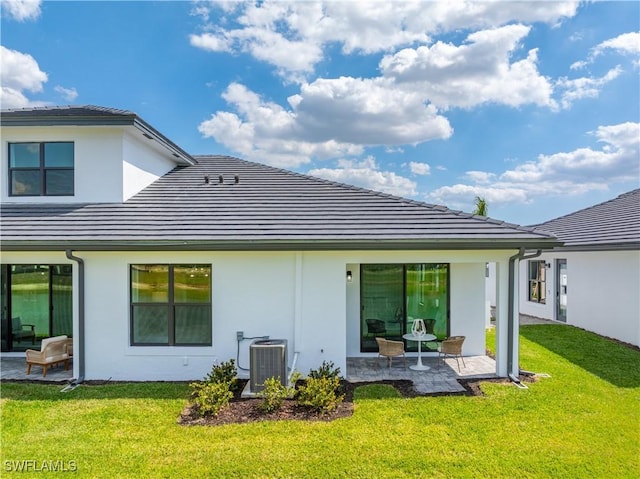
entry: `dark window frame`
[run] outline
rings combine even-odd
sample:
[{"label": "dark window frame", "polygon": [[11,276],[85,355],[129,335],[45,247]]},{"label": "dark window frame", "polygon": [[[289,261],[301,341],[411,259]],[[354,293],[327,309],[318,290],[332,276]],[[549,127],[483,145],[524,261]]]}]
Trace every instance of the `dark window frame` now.
[{"label": "dark window frame", "polygon": [[[8,144],[8,186],[9,196],[13,197],[64,196],[75,196],[75,142],[71,141],[47,141],[43,142],[29,141],[24,142],[12,142]],[[46,167],[45,148],[46,144],[69,144],[73,145],[73,156],[72,160],[73,166],[69,167],[65,166]],[[39,167],[16,167],[12,166],[12,157],[11,155],[12,145],[30,145],[28,144],[39,145]],[[20,194],[14,191],[13,184],[14,172],[38,172],[40,183],[39,193]],[[62,193],[47,193],[47,173],[50,171],[71,171],[73,178],[71,185],[71,191]]]},{"label": "dark window frame", "polygon": [[546,264],[544,260],[529,260],[528,265],[528,301],[539,304],[546,304]]},{"label": "dark window frame", "polygon": [[[129,267],[129,324],[130,346],[141,347],[149,346],[172,347],[212,347],[213,327],[212,323],[208,341],[200,343],[179,343],[175,341],[176,331],[176,306],[181,307],[207,307],[212,322],[212,265],[203,263],[194,264],[188,263],[184,264],[172,263],[131,263]],[[133,268],[141,266],[166,266],[168,269],[168,297],[167,302],[152,302],[146,301],[134,302],[133,297]],[[185,267],[188,266],[209,267],[209,295],[208,302],[176,302],[174,289],[175,283],[175,267]],[[134,329],[135,315],[134,310],[136,306],[166,307],[168,311],[168,342],[164,343],[154,342],[135,342]]]},{"label": "dark window frame", "polygon": [[[450,336],[451,324],[451,263],[447,262],[433,262],[423,263],[409,262],[407,263],[361,263],[359,279],[360,283],[359,292],[359,305],[360,312],[359,317],[360,329],[359,333],[360,341],[360,352],[364,353],[378,351],[377,345],[370,345],[365,344],[366,330],[365,319],[363,315],[364,301],[364,288],[363,284],[364,280],[364,268],[372,266],[395,266],[402,267],[402,291],[403,303],[399,312],[402,317],[401,335],[411,331],[403,329],[407,326],[407,269],[413,265],[438,266],[446,269],[446,337]],[[408,353],[417,351],[417,343],[409,344],[408,341],[402,338],[392,338],[390,339],[402,340],[405,344],[405,349]]]}]

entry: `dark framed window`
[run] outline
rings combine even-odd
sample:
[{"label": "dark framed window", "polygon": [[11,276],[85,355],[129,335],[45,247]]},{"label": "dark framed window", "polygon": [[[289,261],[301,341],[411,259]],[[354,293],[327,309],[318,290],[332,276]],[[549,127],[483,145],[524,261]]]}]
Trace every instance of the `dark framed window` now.
[{"label": "dark framed window", "polygon": [[[360,343],[361,352],[377,352],[378,348],[375,338],[380,337],[403,342],[403,334],[411,332],[414,321],[419,318],[424,320],[429,333],[435,335],[439,341],[448,337],[450,328],[449,321],[450,284],[449,263],[420,263],[418,264],[360,264],[360,301],[361,319],[360,328],[361,332]],[[417,342],[407,342],[405,349],[409,351],[417,351]],[[436,346],[435,343],[425,343],[424,351]]]},{"label": "dark framed window", "polygon": [[546,266],[544,261],[536,260],[532,260],[528,262],[528,277],[529,281],[528,292],[528,301],[533,302],[544,304],[546,303]]},{"label": "dark framed window", "polygon": [[9,143],[9,190],[11,196],[74,196],[74,142],[29,142],[27,143]]},{"label": "dark framed window", "polygon": [[0,330],[2,351],[23,352],[27,349],[40,349],[40,341],[48,337],[62,335],[73,336],[73,273],[71,264],[1,264],[0,274],[2,318]]},{"label": "dark framed window", "polygon": [[211,275],[211,266],[204,264],[137,264],[130,266],[130,329],[131,345],[138,346],[210,346],[212,342]]}]

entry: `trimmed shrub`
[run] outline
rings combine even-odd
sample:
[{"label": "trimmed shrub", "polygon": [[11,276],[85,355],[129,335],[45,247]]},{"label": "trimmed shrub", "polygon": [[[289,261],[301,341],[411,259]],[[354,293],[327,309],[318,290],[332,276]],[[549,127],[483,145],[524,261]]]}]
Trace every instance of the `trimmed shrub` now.
[{"label": "trimmed shrub", "polygon": [[263,398],[263,402],[259,406],[260,410],[266,413],[274,412],[280,409],[285,399],[294,397],[296,393],[295,385],[300,377],[300,372],[295,371],[291,378],[291,382],[294,386],[285,387],[277,377],[272,377],[265,380],[263,386],[263,390],[258,395]]},{"label": "trimmed shrub", "polygon": [[189,384],[192,389],[191,401],[197,408],[199,416],[206,416],[210,415],[217,416],[220,410],[228,405],[234,394],[230,390],[230,384],[226,382],[198,382]]},{"label": "trimmed shrub", "polygon": [[340,378],[336,376],[334,377],[310,377],[306,380],[306,384],[299,387],[298,392],[297,401],[299,405],[310,408],[315,411],[325,413],[335,410],[344,399],[344,395],[338,395],[337,392],[340,385]]},{"label": "trimmed shrub", "polygon": [[234,391],[238,388],[237,371],[234,358],[228,361],[224,361],[219,364],[213,364],[211,371],[207,375],[204,380],[207,383],[226,383],[229,385],[228,390]]},{"label": "trimmed shrub", "polygon": [[324,361],[318,370],[311,369],[309,373],[309,377],[315,379],[325,378],[332,379],[336,378],[341,379],[340,374],[340,368],[335,368],[332,361]]},{"label": "trimmed shrub", "polygon": [[259,407],[260,410],[266,413],[270,413],[280,409],[284,400],[291,395],[290,389],[283,385],[277,377],[272,377],[265,380],[264,383],[263,390],[258,395],[263,399]]}]

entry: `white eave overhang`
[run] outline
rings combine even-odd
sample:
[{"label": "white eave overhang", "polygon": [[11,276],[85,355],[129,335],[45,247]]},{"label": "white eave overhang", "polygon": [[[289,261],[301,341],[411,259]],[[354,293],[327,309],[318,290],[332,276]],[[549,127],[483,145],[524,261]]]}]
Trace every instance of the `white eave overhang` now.
[{"label": "white eave overhang", "polygon": [[60,251],[68,249],[87,251],[182,251],[186,250],[199,251],[284,251],[288,250],[303,251],[319,250],[323,251],[374,250],[461,250],[534,249],[550,250],[563,244],[555,239],[541,240],[437,240],[338,240],[294,240],[290,239],[274,240],[196,240],[177,240],[120,240],[32,241],[0,241],[0,247],[5,251]]},{"label": "white eave overhang", "polygon": [[145,138],[155,141],[173,157],[176,162],[188,165],[196,165],[198,161],[134,113],[130,112],[112,115],[98,115],[94,116],[88,115],[63,115],[47,114],[47,110],[43,110],[39,115],[19,117],[4,116],[1,120],[1,127],[59,126],[75,126],[79,127],[96,126],[113,126],[132,127],[139,131]]}]

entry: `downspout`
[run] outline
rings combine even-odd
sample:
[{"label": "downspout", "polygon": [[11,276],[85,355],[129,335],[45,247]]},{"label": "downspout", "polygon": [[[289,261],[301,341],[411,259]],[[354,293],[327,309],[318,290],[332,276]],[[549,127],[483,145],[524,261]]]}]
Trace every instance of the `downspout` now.
[{"label": "downspout", "polygon": [[84,336],[85,326],[85,296],[84,261],[83,259],[73,255],[72,250],[66,250],[65,253],[67,258],[78,263],[78,335],[78,355],[79,373],[78,378],[72,382],[76,386],[84,381],[85,373],[85,340]]},{"label": "downspout", "polygon": [[520,248],[518,253],[509,258],[508,283],[508,320],[507,327],[508,331],[507,352],[507,368],[508,376],[516,385],[520,385],[521,383],[518,377],[513,374],[513,366],[514,340],[513,335],[515,328],[515,314],[514,310],[515,300],[515,261],[534,258],[540,256],[543,250],[537,250],[537,252],[526,256],[524,248]]}]

